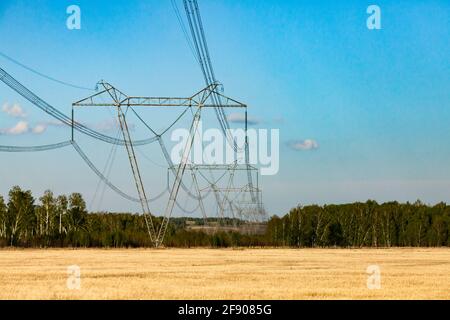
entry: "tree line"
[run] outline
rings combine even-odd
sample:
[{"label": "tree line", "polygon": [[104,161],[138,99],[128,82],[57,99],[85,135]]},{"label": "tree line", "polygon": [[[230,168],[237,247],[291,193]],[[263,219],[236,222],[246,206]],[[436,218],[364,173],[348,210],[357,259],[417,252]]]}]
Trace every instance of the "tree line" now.
[{"label": "tree line", "polygon": [[380,204],[374,201],[368,201],[364,203],[356,203],[341,205],[312,206],[298,207],[282,218],[272,217],[268,223],[267,236],[270,244],[276,246],[311,247],[437,247],[450,246],[450,206],[444,203],[440,203],[433,206],[427,205],[419,201],[404,204],[396,202],[391,202]]},{"label": "tree line", "polygon": [[[450,246],[450,206],[444,203],[430,206],[418,201],[414,203],[404,203],[392,202],[380,204],[374,201],[367,202],[341,205],[309,206],[298,206],[282,217],[274,216],[268,220],[265,233],[257,235],[220,231],[211,234],[200,231],[191,231],[186,229],[186,221],[202,224],[204,219],[188,218],[175,218],[171,220],[164,244],[169,247],[352,247],[410,247],[414,246],[429,247]],[[23,190],[16,186],[10,190],[6,202],[4,197],[0,196],[0,247],[14,246],[21,247],[151,247],[143,215],[124,213],[88,213],[83,196],[78,193],[56,196],[50,191],[46,191],[40,198],[35,199],[30,191]],[[222,225],[230,225],[237,222],[230,219],[220,220]],[[154,217],[156,225],[161,222],[161,218]],[[208,221],[218,222],[217,218]],[[239,220],[238,224],[245,223]]]}]

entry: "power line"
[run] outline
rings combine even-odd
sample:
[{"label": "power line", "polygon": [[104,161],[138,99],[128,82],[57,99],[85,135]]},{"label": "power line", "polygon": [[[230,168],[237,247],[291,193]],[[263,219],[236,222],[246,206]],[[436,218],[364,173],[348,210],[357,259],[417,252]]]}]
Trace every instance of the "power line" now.
[{"label": "power line", "polygon": [[185,25],[180,13],[176,0],[171,0],[172,6],[180,26],[187,42],[192,54],[193,54],[195,60],[199,63],[200,63],[197,56],[196,56],[194,48],[191,40],[188,33]]},{"label": "power line", "polygon": [[[109,179],[110,174],[111,170],[115,157],[117,149],[117,145],[112,145],[111,149],[104,167],[103,171],[104,175],[106,172],[106,177]],[[101,187],[103,186],[102,192],[99,199],[98,206],[101,204],[106,187],[106,183],[102,185],[103,180],[99,179],[93,196],[91,202],[90,207],[91,209],[94,204],[95,199],[96,201],[97,194]],[[118,137],[120,133],[118,129],[117,130],[116,137]]]},{"label": "power line", "polygon": [[[199,8],[198,5],[197,0],[184,0],[185,9],[191,31],[192,36],[196,45],[197,53],[199,57],[200,65],[206,84],[217,83],[207,43]],[[228,143],[232,146],[235,152],[243,151],[238,147],[236,141],[231,137],[230,130],[230,126],[224,110],[221,106],[222,104],[221,97],[215,92],[213,92],[212,97],[213,102],[218,106],[215,110],[217,118],[222,129],[224,135],[227,139]],[[244,146],[246,162],[249,168],[249,147],[247,137]],[[247,173],[248,182],[250,186],[253,187],[253,180],[249,171]],[[257,202],[255,195],[251,191],[252,199]],[[247,122],[246,124],[246,131],[247,129]]]},{"label": "power line", "polygon": [[68,87],[70,87],[78,89],[91,91],[95,91],[94,89],[82,86],[72,84],[55,78],[47,75],[32,68],[28,66],[27,66],[11,57],[2,52],[0,52],[0,56],[1,56],[7,60],[25,69],[39,76]]},{"label": "power line", "polygon": [[[95,166],[86,155],[75,141],[72,141],[72,144],[77,153],[79,154],[84,161],[97,176],[114,191],[122,197],[130,201],[140,203],[140,199],[131,196],[127,194],[121,190],[109,181]],[[161,198],[167,191],[167,189],[164,189],[160,194],[153,198],[148,199],[148,203],[149,202],[155,201]]]},{"label": "power line", "polygon": [[8,146],[0,145],[0,152],[22,153],[29,152],[39,152],[53,150],[58,149],[71,145],[72,141],[67,141],[59,143],[46,145],[36,146],[23,146],[25,147],[17,146]]},{"label": "power line", "polygon": [[[36,152],[40,152],[53,150],[63,148],[72,144],[76,152],[80,155],[83,160],[89,167],[99,178],[102,182],[112,190],[125,199],[139,204],[140,200],[125,193],[112,183],[109,180],[104,174],[100,172],[75,141],[66,141],[59,143],[46,145],[36,146],[26,146],[22,147],[18,146],[8,146],[0,145],[0,152],[17,153]],[[155,197],[149,199],[148,202],[153,202],[158,200],[162,198],[168,191],[168,184],[163,191]],[[198,208],[198,206],[191,210],[187,210],[177,202],[176,204],[179,209],[185,213],[190,214],[194,213]],[[112,149],[116,151],[116,148]],[[209,193],[204,196],[208,196]]]},{"label": "power line", "polygon": [[[112,144],[125,145],[125,141],[120,139],[116,139],[91,129],[75,121],[72,123],[72,119],[46,102],[28,89],[19,82],[8,73],[4,69],[0,68],[0,80],[3,82],[30,102],[48,114],[65,124],[72,127],[76,130],[93,138]],[[157,141],[157,137],[154,137],[146,139],[132,142],[136,145],[145,145]]]},{"label": "power line", "polygon": [[[144,140],[132,141],[125,118],[126,113],[131,106],[174,106],[172,101],[179,98],[167,98],[129,97],[105,82],[101,82],[105,90],[71,105],[73,106],[113,106],[117,108],[123,136],[122,140],[105,135],[74,121],[72,108],[72,119],[67,116],[41,99],[0,68],[0,80],[6,84],[29,101],[44,111],[65,124],[71,126],[72,130],[76,130],[93,138],[115,145],[124,145],[127,149],[139,196],[139,199],[129,196],[111,183],[105,175],[108,163],[103,173],[98,170],[75,141],[72,134],[72,145],[84,161],[99,178],[114,191],[126,199],[141,203],[150,235],[156,246],[162,243],[174,205],[182,209],[177,201],[177,197],[180,186],[190,196],[198,200],[200,204],[192,212],[202,205],[202,195],[198,189],[198,196],[193,195],[191,190],[187,189],[182,180],[187,163],[186,154],[183,158],[176,171],[161,136],[170,130],[183,116],[192,105],[190,104],[183,112],[162,134],[158,135],[139,115],[132,107],[132,111],[138,118],[155,136]],[[216,91],[218,84],[216,79],[208,47],[197,0],[183,0],[192,37],[192,43],[178,9],[175,0],[172,0],[172,5],[189,46],[201,68],[207,88],[195,95],[201,97],[201,101],[197,102],[193,97],[177,102],[175,106],[187,106],[186,101],[197,103],[199,108],[195,114],[190,130],[195,134],[200,120],[200,111],[205,102],[210,98],[223,133],[235,152],[239,152],[236,142],[231,136],[229,123],[222,102],[222,95]],[[175,183],[170,191],[168,185],[166,190],[155,198],[148,200],[145,193],[143,184],[134,150],[134,146],[149,144],[158,141],[168,164],[175,177]],[[158,233],[156,236],[147,202],[153,201],[165,194],[168,190],[170,194],[169,201]],[[224,207],[228,199],[226,195],[222,201],[218,198],[219,193],[215,185],[224,177],[225,172],[217,181],[211,171],[213,184],[204,177],[210,184],[215,196],[223,218]],[[248,141],[247,136],[244,144],[250,190],[253,198],[253,185],[248,160]],[[48,76],[26,66],[14,60],[14,62],[31,71],[50,80],[69,86],[76,87],[70,84]],[[96,97],[106,92],[112,99],[113,103],[98,103]],[[193,143],[193,138],[191,138],[183,151],[188,154]],[[127,106],[124,114],[121,106]],[[230,202],[230,209],[234,212]],[[149,215],[149,222],[146,220]]]},{"label": "power line", "polygon": [[[196,0],[183,0],[192,36],[195,45],[198,58],[206,85],[210,85],[217,82],[211,60],[205,34],[198,4]],[[222,131],[228,142],[233,148],[235,152],[241,152],[246,147],[238,147],[236,143],[233,139],[230,133],[230,127],[229,122],[223,107],[221,107],[222,103],[220,95],[213,91],[212,96],[213,103],[217,106],[214,109]]]}]

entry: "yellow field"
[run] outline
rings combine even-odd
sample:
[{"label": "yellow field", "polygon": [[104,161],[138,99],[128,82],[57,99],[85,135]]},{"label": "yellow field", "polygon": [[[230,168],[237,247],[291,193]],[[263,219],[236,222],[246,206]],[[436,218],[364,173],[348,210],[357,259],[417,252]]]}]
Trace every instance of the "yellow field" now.
[{"label": "yellow field", "polygon": [[[0,250],[0,299],[450,299],[450,249],[363,249],[359,250],[329,249],[290,250],[286,249],[216,250],[202,249],[132,250],[51,250]],[[381,290],[371,290],[367,288],[367,270],[368,265],[378,265],[381,270]],[[81,290],[70,290],[67,286],[67,266],[78,265],[81,271]]]}]

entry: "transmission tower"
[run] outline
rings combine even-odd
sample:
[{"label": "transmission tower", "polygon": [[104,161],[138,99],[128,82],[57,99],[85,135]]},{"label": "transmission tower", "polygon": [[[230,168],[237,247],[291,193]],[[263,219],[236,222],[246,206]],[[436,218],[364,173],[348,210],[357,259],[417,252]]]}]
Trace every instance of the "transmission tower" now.
[{"label": "transmission tower", "polygon": [[[117,109],[120,126],[123,136],[137,190],[146,222],[148,232],[151,240],[155,247],[161,246],[163,242],[169,221],[171,217],[176,201],[189,158],[201,117],[202,110],[205,108],[217,108],[217,104],[209,104],[208,102],[213,94],[220,96],[223,103],[220,108],[247,108],[246,105],[225,96],[217,91],[218,84],[213,84],[200,91],[191,97],[185,98],[153,97],[129,97],[109,83],[103,81],[99,83],[103,89],[97,93],[72,104],[72,108],[83,107],[113,107]],[[133,144],[126,120],[126,111],[135,107],[162,108],[187,107],[192,109],[194,115],[189,132],[188,140],[184,148],[181,161],[176,167],[172,167],[176,172],[175,179],[171,188],[168,202],[164,212],[162,222],[157,231],[154,225],[152,218],[152,214],[149,208],[147,197],[134,150]],[[202,201],[202,197],[197,184],[197,192],[199,201]],[[73,117],[71,122],[73,129],[76,122]],[[201,206],[205,218],[203,203]],[[194,176],[196,172],[192,171]],[[193,181],[196,182],[196,176]],[[72,112],[72,116],[76,113]]]},{"label": "transmission tower", "polygon": [[[218,217],[223,219],[228,209],[233,218],[237,217],[252,220],[250,216],[262,218],[265,214],[262,202],[262,193],[259,187],[258,176],[258,169],[249,164],[249,145],[247,133],[247,106],[220,93],[212,64],[197,0],[183,0],[191,37],[190,39],[175,2],[171,0],[178,18],[196,60],[199,64],[207,87],[189,98],[139,97],[128,96],[107,82],[102,81],[97,84],[101,91],[72,104],[72,117],[68,116],[46,102],[24,86],[0,67],[0,80],[34,105],[71,128],[71,140],[55,144],[29,147],[9,146],[0,146],[0,152],[33,152],[53,150],[72,145],[81,157],[96,175],[115,192],[124,198],[141,204],[151,242],[157,247],[162,245],[169,221],[175,205],[181,208],[176,200],[181,187],[192,198],[198,200],[201,212],[206,223],[207,215],[203,201],[209,193],[213,193],[216,201]],[[76,131],[108,144],[125,146],[139,198],[126,194],[110,182],[94,165],[73,138]],[[203,108],[211,108],[215,111],[219,125],[235,153],[244,153],[245,164],[230,164],[225,166],[188,164],[188,160],[202,114]],[[147,196],[135,152],[135,147],[147,145],[158,141],[169,168],[175,178],[170,188],[167,184],[169,198],[159,230],[155,226],[148,203],[162,197],[166,190],[152,198]],[[186,109],[181,116],[190,109],[193,115],[189,138],[184,148],[182,160],[179,164],[173,164],[162,137],[180,118],[159,135],[139,116],[133,107],[156,107],[163,108],[182,107]],[[75,121],[74,109],[78,107],[115,107],[123,139],[113,138]],[[239,148],[230,133],[230,126],[225,112],[226,108],[245,108],[245,145]],[[141,140],[132,140],[126,119],[128,109],[132,111],[152,133],[152,137]],[[89,90],[45,75],[21,64],[13,59],[8,59],[31,71],[58,83]],[[182,182],[186,168],[191,172],[195,195]],[[213,175],[213,171],[223,171],[222,178],[228,173],[226,186],[219,186]],[[240,186],[236,185],[235,176],[238,171],[247,172],[247,182]],[[207,188],[200,187],[200,176],[207,181]],[[208,171],[213,178],[209,181],[205,177],[204,171]],[[256,188],[252,172],[256,172]]]}]

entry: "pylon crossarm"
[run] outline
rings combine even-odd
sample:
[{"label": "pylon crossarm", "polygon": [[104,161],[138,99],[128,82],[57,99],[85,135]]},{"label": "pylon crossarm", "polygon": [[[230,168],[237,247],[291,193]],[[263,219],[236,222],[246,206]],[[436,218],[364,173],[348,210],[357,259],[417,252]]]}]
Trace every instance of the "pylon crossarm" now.
[{"label": "pylon crossarm", "polygon": [[[186,169],[187,170],[207,170],[222,171],[226,170],[245,171],[249,170],[254,171],[259,171],[259,169],[251,164],[249,168],[246,164],[238,164],[235,162],[231,164],[187,164]],[[173,166],[169,169],[173,168],[177,168],[178,164]]]},{"label": "pylon crossarm", "polygon": [[228,107],[226,106],[237,108],[246,108],[247,106],[247,105],[231,98],[224,95],[214,90],[213,93],[221,97],[221,103],[222,105],[218,107]]},{"label": "pylon crossarm", "polygon": [[[72,104],[75,107],[113,107],[120,105],[134,107],[194,107],[215,108],[246,108],[246,105],[228,97],[224,96],[216,91],[217,85],[212,85],[200,91],[191,97],[162,97],[128,96],[107,82],[101,82],[99,83],[103,88],[103,90],[99,92]],[[224,103],[218,104],[207,104],[206,102],[213,93],[224,98]]]},{"label": "pylon crossarm", "polygon": [[129,97],[121,101],[121,104],[124,105],[134,107],[185,107],[196,106],[196,103],[190,98],[185,98],[163,97]]},{"label": "pylon crossarm", "polygon": [[79,106],[77,107],[86,106],[117,106],[123,100],[127,98],[127,95],[107,82],[101,81],[96,85],[103,87],[104,89],[88,97],[78,101],[72,104],[72,106]]},{"label": "pylon crossarm", "polygon": [[110,106],[113,104],[111,103],[97,103],[95,99],[96,98],[101,96],[108,92],[106,91],[108,90],[102,90],[102,91],[76,102],[71,105],[76,106]]}]

